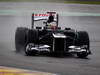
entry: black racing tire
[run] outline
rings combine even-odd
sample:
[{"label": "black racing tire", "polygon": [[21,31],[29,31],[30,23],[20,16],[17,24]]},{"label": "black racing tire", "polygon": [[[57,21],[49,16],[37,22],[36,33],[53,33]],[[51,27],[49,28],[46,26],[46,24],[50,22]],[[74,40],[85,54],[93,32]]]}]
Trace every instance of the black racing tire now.
[{"label": "black racing tire", "polygon": [[[30,30],[32,29],[28,30],[27,35],[27,42],[25,47],[26,47],[30,44],[33,43],[33,44],[37,44],[38,42],[38,31],[36,30]],[[30,51],[26,50],[26,48],[25,49],[25,54],[29,56],[36,55],[37,55],[38,52],[36,51]]]},{"label": "black racing tire", "polygon": [[19,27],[16,29],[15,36],[15,44],[16,52],[20,52],[20,51],[24,50],[25,46],[26,42],[27,44],[26,36],[28,29],[29,28]]},{"label": "black racing tire", "polygon": [[78,34],[77,37],[77,43],[76,43],[78,46],[87,45],[87,48],[89,51],[90,47],[90,42],[88,33],[85,31],[80,31],[76,33]]},{"label": "black racing tire", "polygon": [[[89,36],[87,32],[85,31],[80,31],[78,32],[77,33],[77,40],[76,45],[79,46],[87,45],[87,46],[86,50],[90,51],[90,45]],[[88,56],[88,53],[87,52],[83,52],[81,53],[77,53],[77,56],[81,58],[84,58]]]},{"label": "black racing tire", "polygon": [[80,58],[85,58],[89,55],[88,54],[87,52],[79,52],[81,53],[77,53],[77,56]]},{"label": "black racing tire", "polygon": [[32,30],[33,29],[29,29],[27,33],[27,43],[38,43],[38,31],[34,29]]}]

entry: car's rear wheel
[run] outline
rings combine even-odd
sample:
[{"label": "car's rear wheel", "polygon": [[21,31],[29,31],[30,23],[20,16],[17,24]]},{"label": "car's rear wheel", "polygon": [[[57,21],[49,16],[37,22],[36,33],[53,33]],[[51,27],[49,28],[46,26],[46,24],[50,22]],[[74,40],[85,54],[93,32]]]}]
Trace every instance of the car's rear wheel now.
[{"label": "car's rear wheel", "polygon": [[86,51],[81,52],[77,53],[77,56],[81,58],[83,58],[87,57],[90,52],[90,45],[89,36],[87,32],[83,31],[79,31],[77,34],[77,40],[76,45],[79,46],[87,46],[85,47]]},{"label": "car's rear wheel", "polygon": [[16,29],[15,36],[15,44],[16,52],[19,52],[25,49],[25,45],[27,42],[26,38],[26,34],[28,30],[27,28],[19,27]]}]

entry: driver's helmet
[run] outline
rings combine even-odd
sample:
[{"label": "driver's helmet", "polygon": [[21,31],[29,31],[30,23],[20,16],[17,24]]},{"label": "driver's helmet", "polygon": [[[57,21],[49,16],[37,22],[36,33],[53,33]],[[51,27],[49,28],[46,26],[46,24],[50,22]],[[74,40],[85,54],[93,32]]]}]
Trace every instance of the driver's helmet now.
[{"label": "driver's helmet", "polygon": [[48,18],[47,23],[50,23],[54,21],[54,16],[51,12]]},{"label": "driver's helmet", "polygon": [[57,27],[55,20],[54,22],[54,17],[55,17],[53,13],[49,13],[49,16],[47,21],[47,25],[46,25],[48,29],[56,29]]}]

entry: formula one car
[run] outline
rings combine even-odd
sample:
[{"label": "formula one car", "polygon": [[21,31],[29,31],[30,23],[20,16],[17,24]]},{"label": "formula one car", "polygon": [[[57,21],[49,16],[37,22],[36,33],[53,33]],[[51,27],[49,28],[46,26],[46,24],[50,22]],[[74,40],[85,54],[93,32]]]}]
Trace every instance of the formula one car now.
[{"label": "formula one car", "polygon": [[[38,54],[43,52],[44,53],[48,53],[58,55],[65,54],[69,53],[67,54],[76,54],[78,57],[83,58],[87,57],[90,53],[91,55],[90,46],[89,37],[87,32],[85,31],[77,31],[73,29],[69,28],[61,29],[62,28],[58,26],[59,19],[59,15],[55,12],[48,12],[45,14],[37,14],[33,13],[32,16],[32,25],[30,29],[28,28],[23,27],[19,27],[16,29],[15,38],[15,43],[16,51],[24,50],[25,54],[28,55],[38,55]],[[42,22],[42,23],[40,22],[41,20]],[[45,26],[42,26],[43,25]]]}]

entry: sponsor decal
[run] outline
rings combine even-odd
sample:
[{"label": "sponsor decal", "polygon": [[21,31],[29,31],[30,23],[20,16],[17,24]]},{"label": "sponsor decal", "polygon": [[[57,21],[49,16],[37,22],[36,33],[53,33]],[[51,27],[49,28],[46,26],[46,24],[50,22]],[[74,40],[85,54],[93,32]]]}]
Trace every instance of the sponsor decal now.
[{"label": "sponsor decal", "polygon": [[32,16],[44,17],[47,16],[47,17],[51,14],[33,14]]}]

